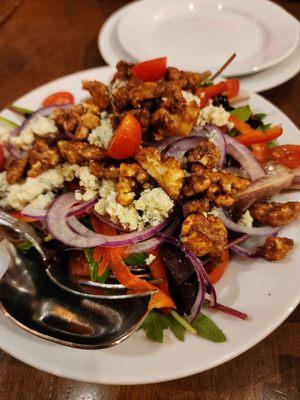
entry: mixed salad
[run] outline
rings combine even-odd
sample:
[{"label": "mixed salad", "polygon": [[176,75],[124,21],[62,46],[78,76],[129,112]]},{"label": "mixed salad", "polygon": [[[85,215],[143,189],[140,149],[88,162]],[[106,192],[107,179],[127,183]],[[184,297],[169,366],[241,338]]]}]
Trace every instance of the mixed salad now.
[{"label": "mixed salad", "polygon": [[[209,71],[198,73],[184,71],[168,66],[166,57],[135,64],[120,61],[110,85],[95,81],[83,81],[83,87],[90,95],[75,105],[73,94],[66,92],[54,93],[44,99],[40,109],[34,112],[12,105],[9,109],[25,117],[20,126],[0,116],[0,207],[15,217],[32,224],[43,238],[45,245],[59,252],[69,248],[68,266],[71,277],[85,276],[96,282],[117,281],[130,290],[156,290],[149,302],[149,314],[142,327],[151,339],[162,342],[165,329],[169,328],[179,340],[183,340],[186,331],[217,342],[226,341],[225,335],[203,311],[207,307],[246,320],[247,314],[218,303],[214,285],[230,266],[230,258],[233,253],[246,258],[263,258],[268,261],[282,260],[293,247],[293,240],[280,235],[281,228],[296,219],[300,209],[300,202],[276,203],[270,197],[286,189],[300,188],[300,145],[277,145],[276,140],[283,133],[282,126],[265,124],[265,115],[253,112],[240,93],[238,79],[215,80],[234,56],[214,75]],[[135,274],[135,268],[143,266],[161,283],[155,285]],[[30,251],[30,243],[21,243],[19,251]],[[245,244],[254,238],[255,245],[251,248]]]}]

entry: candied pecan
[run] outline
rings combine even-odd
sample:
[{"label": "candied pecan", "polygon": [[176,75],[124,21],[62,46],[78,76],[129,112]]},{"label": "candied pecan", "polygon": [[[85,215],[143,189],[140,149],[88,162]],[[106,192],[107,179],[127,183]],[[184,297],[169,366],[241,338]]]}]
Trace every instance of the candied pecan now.
[{"label": "candied pecan", "polygon": [[92,98],[94,103],[98,106],[100,111],[103,111],[108,109],[110,105],[110,101],[108,89],[106,85],[98,81],[94,80],[95,81],[90,81],[84,80],[82,83],[82,88],[90,92]]},{"label": "candied pecan", "polygon": [[220,153],[216,146],[211,142],[209,141],[202,141],[196,148],[192,150],[188,153],[188,161],[191,163],[199,162],[200,163],[204,166],[210,169],[215,168],[213,167],[219,166],[218,165],[220,161]]},{"label": "candied pecan", "polygon": [[119,180],[116,186],[117,197],[116,198],[117,202],[124,206],[131,204],[136,194],[132,191],[136,188],[137,183],[143,184],[146,183],[149,177],[146,171],[143,170],[139,165],[135,163],[130,164],[120,163],[120,169]]},{"label": "candied pecan", "polygon": [[204,176],[191,175],[191,176],[187,178],[183,187],[183,192],[185,196],[190,197],[203,192],[209,188],[211,184],[211,180],[207,177],[203,175]]},{"label": "candied pecan", "polygon": [[220,219],[214,216],[210,215],[206,217],[202,214],[190,214],[183,223],[181,231],[182,239],[183,243],[196,255],[200,257],[207,254],[214,256],[222,254],[227,244],[227,232],[226,228]]},{"label": "candied pecan", "polygon": [[113,82],[118,79],[121,80],[128,80],[132,75],[131,69],[135,65],[122,60],[118,62],[116,66],[116,72],[113,78],[112,82]]},{"label": "candied pecan", "polygon": [[128,90],[128,98],[133,107],[137,108],[138,107],[146,100],[152,100],[157,99],[161,97],[162,89],[161,85],[159,83],[155,82],[142,82],[142,83],[135,85]]},{"label": "candied pecan", "polygon": [[105,150],[95,145],[86,143],[87,142],[81,143],[83,142],[74,142],[73,141],[75,150],[77,150],[80,155],[86,159],[91,160],[97,161],[102,160],[105,156]]},{"label": "candied pecan", "polygon": [[293,248],[294,244],[293,240],[288,238],[276,237],[268,237],[265,241],[264,245],[257,250],[259,250],[259,254],[268,261],[276,261],[284,259],[289,251]]},{"label": "candied pecan", "polygon": [[136,154],[135,158],[142,168],[147,171],[150,176],[159,184],[172,199],[176,199],[179,197],[183,183],[184,176],[184,172],[179,162],[173,157],[169,157],[162,159],[159,151],[155,148],[147,147],[149,148],[143,148]]},{"label": "candied pecan", "polygon": [[288,202],[284,203],[268,202],[255,203],[250,209],[250,212],[253,218],[264,225],[277,226],[287,225],[295,219],[296,219],[300,211],[300,202]]},{"label": "candied pecan", "polygon": [[10,159],[8,160],[5,168],[6,168],[6,179],[8,183],[12,185],[13,184],[17,182],[19,178],[21,178],[26,167],[27,163],[27,158],[22,158],[24,159]]},{"label": "candied pecan", "polygon": [[202,73],[197,73],[191,72],[181,71],[176,68],[172,67],[168,67],[167,70],[166,76],[166,80],[178,82],[181,88],[186,90],[190,89],[194,92],[200,85],[204,81],[211,75],[210,71],[206,71]]},{"label": "candied pecan", "polygon": [[76,164],[80,163],[84,161],[84,157],[78,152],[80,146],[75,146],[75,143],[83,144],[84,143],[80,142],[58,141],[60,142],[57,143],[60,154],[61,154],[62,158],[66,160],[72,164]]},{"label": "candied pecan", "polygon": [[96,161],[91,160],[89,164],[90,172],[94,175],[98,177],[102,177],[106,179],[117,179],[119,176],[119,168],[114,166],[106,166],[102,163],[100,163]]},{"label": "candied pecan", "polygon": [[209,201],[206,199],[199,199],[197,200],[191,200],[187,202],[183,205],[183,211],[184,217],[186,217],[190,214],[197,213],[208,212],[210,208]]},{"label": "candied pecan", "polygon": [[113,101],[113,109],[118,112],[123,112],[129,107],[130,103],[128,95],[128,92],[129,90],[127,86],[123,87],[121,87],[113,91],[112,95]]},{"label": "candied pecan", "polygon": [[137,118],[141,125],[143,130],[143,133],[147,133],[149,129],[151,121],[151,115],[149,110],[145,108],[139,108],[141,109],[137,109],[130,111],[132,115],[133,115]]},{"label": "candied pecan", "polygon": [[152,123],[155,129],[160,132],[165,136],[188,136],[195,124],[198,117],[199,112],[199,108],[195,102],[192,102],[185,105],[184,109],[181,110],[175,113],[171,112],[165,108],[162,107],[153,113],[152,118]]},{"label": "candied pecan", "polygon": [[71,108],[68,108],[64,109],[58,109],[54,111],[51,115],[51,119],[53,119],[55,123],[58,127],[62,127],[63,129],[64,130],[68,132],[73,133],[75,132],[80,123],[80,113],[76,110]]},{"label": "candied pecan", "polygon": [[217,207],[231,207],[234,203],[234,199],[231,195],[225,194],[220,194],[215,197],[214,202]]},{"label": "candied pecan", "polygon": [[45,171],[58,165],[61,159],[59,154],[56,148],[50,148],[48,144],[42,139],[37,139],[34,144],[28,155],[28,159],[30,166],[30,168],[26,174],[30,177],[36,177]]},{"label": "candied pecan", "polygon": [[181,88],[178,82],[177,81],[173,81],[171,82],[164,82],[162,85],[163,90],[162,92],[162,96],[161,107],[162,107],[174,113],[184,111],[187,105],[187,103],[185,99],[182,94]]}]

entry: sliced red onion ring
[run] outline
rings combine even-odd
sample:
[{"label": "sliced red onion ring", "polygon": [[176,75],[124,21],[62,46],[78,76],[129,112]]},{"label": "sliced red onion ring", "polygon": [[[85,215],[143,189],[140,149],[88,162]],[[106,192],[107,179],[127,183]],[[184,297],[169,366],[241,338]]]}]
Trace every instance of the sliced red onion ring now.
[{"label": "sliced red onion ring", "polygon": [[247,320],[248,319],[248,315],[244,313],[239,311],[223,305],[218,303],[216,303],[213,307],[215,310],[220,311],[224,313],[228,314],[243,320]]},{"label": "sliced red onion ring", "polygon": [[226,227],[228,229],[232,231],[237,232],[244,233],[250,236],[269,236],[274,234],[278,232],[283,227],[269,227],[271,226],[263,227],[250,227],[237,224],[227,217],[222,209],[215,209],[216,211],[217,216],[219,217]]},{"label": "sliced red onion ring", "polygon": [[59,196],[51,205],[47,213],[47,223],[49,232],[58,240],[68,245],[76,247],[86,248],[98,246],[109,247],[117,247],[131,244],[148,239],[157,233],[167,224],[167,220],[156,226],[149,226],[140,231],[133,232],[114,236],[109,236],[95,233],[87,228],[74,217],[67,218],[70,210],[76,202],[76,200],[73,193],[67,193]]},{"label": "sliced red onion ring", "polygon": [[185,138],[182,138],[166,148],[165,152],[162,154],[166,157],[174,157],[182,164],[184,156],[187,152],[197,147],[199,143],[206,139],[202,137],[189,137]]},{"label": "sliced red onion ring", "polygon": [[163,152],[168,146],[177,141],[182,139],[182,137],[174,136],[176,137],[169,137],[164,139],[156,145],[155,144],[151,144],[152,147],[156,147],[160,152]]},{"label": "sliced red onion ring", "polygon": [[128,232],[128,230],[124,229],[122,226],[111,221],[110,217],[108,215],[104,216],[102,216],[95,211],[94,210],[94,215],[101,221],[107,225],[117,230],[118,231],[124,232]]},{"label": "sliced red onion ring", "polygon": [[230,155],[237,161],[238,161],[241,166],[247,173],[251,180],[257,180],[265,176],[265,172],[263,168],[260,164],[255,158],[252,153],[248,148],[229,136],[225,135],[226,150],[226,154]]},{"label": "sliced red onion ring", "polygon": [[[83,202],[81,202],[73,206],[67,216],[69,217],[78,215],[92,207],[98,200],[98,196],[96,196],[91,199],[87,201]],[[36,219],[37,220],[46,220],[47,210],[45,210],[35,209],[28,205],[20,212],[25,216]]]},{"label": "sliced red onion ring", "polygon": [[206,125],[205,128],[208,132],[210,137],[209,139],[218,149],[220,154],[220,158],[219,165],[220,166],[222,167],[225,161],[226,152],[226,148],[224,135],[220,129],[217,126],[213,125]]},{"label": "sliced red onion ring", "polygon": [[228,249],[229,247],[233,252],[242,257],[251,259],[258,258],[259,256],[257,249],[247,249],[240,246],[236,244],[232,245],[228,245]]}]

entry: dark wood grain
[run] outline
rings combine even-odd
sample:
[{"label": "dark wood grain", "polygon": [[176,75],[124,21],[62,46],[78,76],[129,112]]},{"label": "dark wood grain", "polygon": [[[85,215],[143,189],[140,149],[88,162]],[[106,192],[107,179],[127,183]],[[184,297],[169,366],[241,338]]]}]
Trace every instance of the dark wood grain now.
[{"label": "dark wood grain", "polygon": [[[300,307],[273,333],[262,342],[241,356],[225,364],[207,372],[173,382],[133,387],[96,385],[76,382],[56,377],[29,367],[0,351],[0,400],[120,400],[179,400],[183,399],[194,400],[198,399],[205,400],[295,400],[300,398]],[[0,0],[0,77],[1,87],[0,108],[26,92],[48,81],[72,72],[105,64],[97,49],[97,35],[100,27],[108,16],[124,4],[124,0]],[[299,126],[300,122],[300,77],[297,76],[284,85],[263,94],[281,109]],[[300,1],[276,1],[299,18],[300,14]]]}]

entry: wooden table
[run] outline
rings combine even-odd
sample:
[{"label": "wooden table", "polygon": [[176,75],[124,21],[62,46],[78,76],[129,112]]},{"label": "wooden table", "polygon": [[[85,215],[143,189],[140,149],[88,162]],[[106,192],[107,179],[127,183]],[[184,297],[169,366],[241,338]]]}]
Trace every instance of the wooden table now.
[{"label": "wooden table", "polygon": [[[188,399],[215,400],[282,400],[300,399],[300,307],[273,333],[262,342],[244,354],[226,364],[198,375],[168,383],[140,386],[109,386],[80,383],[56,377],[29,367],[0,351],[0,400],[97,400],[135,400],[165,399],[172,400]],[[32,89],[48,81],[70,73],[105,64],[97,49],[97,37],[99,29],[109,15],[128,1],[122,0],[0,0],[0,77],[1,87],[0,108]],[[263,94],[281,109],[300,127],[300,75],[283,85]],[[300,19],[300,1],[276,1]]]}]

